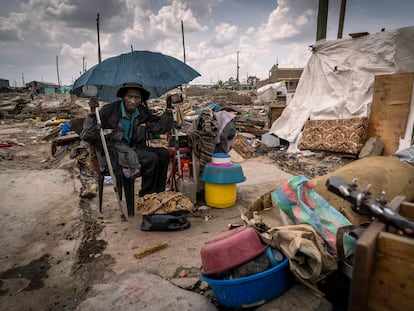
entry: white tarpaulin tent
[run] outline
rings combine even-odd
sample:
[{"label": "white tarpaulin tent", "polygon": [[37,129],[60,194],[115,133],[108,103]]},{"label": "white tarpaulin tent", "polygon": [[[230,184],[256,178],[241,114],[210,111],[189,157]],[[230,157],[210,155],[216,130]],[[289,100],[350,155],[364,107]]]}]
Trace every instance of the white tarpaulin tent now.
[{"label": "white tarpaulin tent", "polygon": [[409,27],[386,31],[360,37],[343,39],[331,41],[318,42],[303,72],[291,103],[286,107],[280,117],[272,124],[270,132],[290,142],[296,141],[307,119],[316,120],[343,119],[361,117],[369,117],[372,100],[374,79],[375,75],[414,72],[414,26]]},{"label": "white tarpaulin tent", "polygon": [[265,85],[257,89],[257,94],[260,95],[262,94],[269,89],[273,89],[281,93],[282,96],[286,96],[287,90],[285,81],[280,81],[282,82],[278,82]]},{"label": "white tarpaulin tent", "polygon": [[268,104],[274,100],[277,99],[278,95],[282,96],[286,96],[287,92],[286,84],[285,81],[280,81],[282,82],[278,82],[270,84],[265,85],[257,89],[256,94],[257,94],[257,98],[256,103],[259,104]]}]

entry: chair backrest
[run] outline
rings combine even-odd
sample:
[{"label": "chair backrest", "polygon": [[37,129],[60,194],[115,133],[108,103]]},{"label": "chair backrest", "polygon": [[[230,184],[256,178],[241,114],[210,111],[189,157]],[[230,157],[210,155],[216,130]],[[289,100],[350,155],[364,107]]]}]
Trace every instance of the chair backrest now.
[{"label": "chair backrest", "polygon": [[73,131],[79,135],[81,134],[83,127],[83,125],[85,118],[75,118],[70,120],[70,126]]}]

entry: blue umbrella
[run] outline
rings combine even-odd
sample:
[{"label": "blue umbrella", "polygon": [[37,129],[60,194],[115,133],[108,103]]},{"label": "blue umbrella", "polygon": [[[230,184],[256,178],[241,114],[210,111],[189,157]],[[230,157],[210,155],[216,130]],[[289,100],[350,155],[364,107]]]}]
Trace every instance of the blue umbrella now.
[{"label": "blue umbrella", "polygon": [[88,95],[83,93],[83,87],[93,85],[98,88],[98,98],[107,102],[111,102],[117,99],[116,95],[117,91],[123,83],[132,82],[140,83],[146,89],[150,92],[150,98],[156,98],[181,85],[189,82],[200,75],[198,72],[183,62],[173,57],[158,52],[144,51],[133,51],[133,52],[122,54],[105,60],[89,69],[76,80],[73,85],[72,93],[84,98]]}]

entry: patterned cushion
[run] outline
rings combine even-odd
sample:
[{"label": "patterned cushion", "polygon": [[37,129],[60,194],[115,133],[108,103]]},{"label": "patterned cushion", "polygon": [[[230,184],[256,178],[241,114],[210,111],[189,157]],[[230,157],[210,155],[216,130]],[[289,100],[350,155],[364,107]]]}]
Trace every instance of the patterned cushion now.
[{"label": "patterned cushion", "polygon": [[351,118],[349,119],[327,120],[308,120],[305,124],[301,138],[298,144],[298,148],[302,150],[327,151],[342,153],[353,154],[355,155],[359,153],[365,142],[366,132],[368,124],[368,118]]}]

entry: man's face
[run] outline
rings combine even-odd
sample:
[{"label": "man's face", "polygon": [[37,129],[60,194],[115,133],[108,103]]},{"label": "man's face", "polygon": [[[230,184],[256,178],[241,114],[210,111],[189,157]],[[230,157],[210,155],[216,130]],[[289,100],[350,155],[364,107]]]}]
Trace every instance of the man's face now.
[{"label": "man's face", "polygon": [[141,93],[139,90],[135,89],[130,89],[126,91],[124,98],[125,109],[129,112],[131,112],[133,111],[141,104],[142,100]]}]

